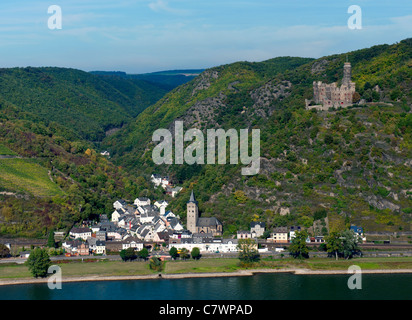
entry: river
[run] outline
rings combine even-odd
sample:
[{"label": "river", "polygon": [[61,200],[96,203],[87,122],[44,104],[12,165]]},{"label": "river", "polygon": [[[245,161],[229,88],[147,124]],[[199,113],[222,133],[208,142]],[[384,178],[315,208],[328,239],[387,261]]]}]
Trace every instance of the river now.
[{"label": "river", "polygon": [[347,284],[351,275],[300,275],[288,273],[277,273],[275,274],[257,274],[253,276],[204,278],[164,279],[159,279],[124,281],[101,281],[62,283],[62,289],[49,289],[46,283],[42,284],[25,284],[10,286],[0,286],[0,300],[412,300],[412,274],[364,274],[358,283],[362,289],[350,289]]}]

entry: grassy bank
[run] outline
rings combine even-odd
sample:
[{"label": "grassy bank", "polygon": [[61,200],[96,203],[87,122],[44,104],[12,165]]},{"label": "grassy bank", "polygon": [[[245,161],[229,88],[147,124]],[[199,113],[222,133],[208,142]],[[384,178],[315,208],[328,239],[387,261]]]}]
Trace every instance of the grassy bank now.
[{"label": "grassy bank", "polygon": [[[364,270],[389,270],[412,269],[412,257],[380,257],[378,258],[360,258],[349,260],[336,260],[325,258],[317,258],[300,261],[291,258],[275,259],[264,259],[259,262],[245,266],[239,264],[239,260],[235,258],[215,258],[201,259],[197,261],[192,260],[182,261],[166,261],[164,267],[163,274],[187,274],[210,273],[221,273],[234,272],[247,269],[305,269],[317,271],[338,270],[347,270],[350,265],[357,265]],[[149,269],[149,263],[141,261],[130,262],[99,260],[91,260],[91,261],[63,263],[56,263],[61,267],[63,277],[90,277],[97,276],[101,277],[124,276],[150,275],[156,273]],[[0,280],[24,279],[28,279],[32,278],[27,266],[23,265],[0,265]]]}]

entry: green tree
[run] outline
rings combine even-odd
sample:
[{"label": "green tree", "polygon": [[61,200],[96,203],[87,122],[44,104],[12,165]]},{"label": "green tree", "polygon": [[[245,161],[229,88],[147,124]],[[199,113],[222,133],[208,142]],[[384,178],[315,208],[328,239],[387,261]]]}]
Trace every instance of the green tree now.
[{"label": "green tree", "polygon": [[131,248],[124,249],[120,251],[120,257],[121,257],[123,261],[132,261],[136,259],[137,257],[137,255],[134,248],[130,247]]},{"label": "green tree", "polygon": [[46,249],[39,248],[35,248],[30,254],[28,259],[26,263],[27,263],[29,269],[33,276],[37,278],[42,277],[43,278],[47,276],[47,271],[51,264],[51,259],[50,261],[49,255]]},{"label": "green tree", "polygon": [[199,260],[201,256],[200,251],[201,250],[197,247],[194,247],[191,252],[191,255],[193,259],[198,260]]},{"label": "green tree", "polygon": [[239,256],[238,256],[241,261],[247,263],[256,262],[260,260],[260,255],[257,249],[257,245],[255,240],[251,239],[240,239],[238,242]]},{"label": "green tree", "polygon": [[304,258],[309,258],[309,249],[307,245],[306,240],[309,234],[305,231],[299,231],[301,232],[296,232],[295,236],[292,240],[288,250],[289,250],[290,255],[291,255],[295,258],[303,259]]},{"label": "green tree", "polygon": [[361,252],[359,246],[358,236],[355,234],[353,230],[351,230],[347,229],[341,233],[342,243],[342,254],[345,259],[349,259],[354,258],[352,257],[356,255],[361,254]]},{"label": "green tree", "polygon": [[47,246],[51,248],[56,248],[56,243],[54,237],[54,230],[51,230],[49,233],[48,239]]},{"label": "green tree", "polygon": [[5,245],[0,243],[0,258],[8,257],[10,254],[10,249]]},{"label": "green tree", "polygon": [[184,248],[183,247],[180,251],[180,255],[179,253],[180,257],[184,260],[186,260],[190,257],[190,253],[188,249]]},{"label": "green tree", "polygon": [[331,232],[329,236],[325,237],[326,249],[326,251],[330,254],[335,256],[335,257],[337,261],[339,255],[343,250],[342,244],[341,233],[337,231],[333,231],[335,232]]},{"label": "green tree", "polygon": [[169,250],[169,254],[174,260],[179,256],[178,251],[175,247],[173,247]]}]

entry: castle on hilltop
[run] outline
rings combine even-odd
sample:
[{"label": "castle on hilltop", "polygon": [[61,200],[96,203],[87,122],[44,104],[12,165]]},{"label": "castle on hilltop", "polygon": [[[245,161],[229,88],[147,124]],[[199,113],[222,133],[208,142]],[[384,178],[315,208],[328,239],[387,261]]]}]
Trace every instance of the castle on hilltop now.
[{"label": "castle on hilltop", "polygon": [[320,81],[314,81],[313,83],[314,101],[316,105],[310,105],[308,100],[306,100],[306,108],[311,109],[313,108],[323,110],[327,110],[331,107],[341,107],[345,108],[353,104],[353,94],[355,93],[356,87],[355,83],[351,81],[351,65],[349,62],[345,62],[343,70],[343,76],[342,83],[340,87],[338,87],[336,82],[331,84],[327,84]]},{"label": "castle on hilltop", "polygon": [[194,234],[200,233],[205,234],[210,234],[213,236],[222,236],[222,223],[218,219],[214,217],[206,218],[200,218],[199,215],[198,204],[195,198],[194,194],[192,189],[190,198],[187,204],[187,229]]}]

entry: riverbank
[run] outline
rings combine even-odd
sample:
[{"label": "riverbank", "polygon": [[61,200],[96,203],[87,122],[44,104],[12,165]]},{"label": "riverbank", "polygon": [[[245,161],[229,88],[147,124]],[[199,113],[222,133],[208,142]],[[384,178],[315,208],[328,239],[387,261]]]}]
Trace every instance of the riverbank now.
[{"label": "riverbank", "polygon": [[[389,274],[412,273],[412,257],[389,257],[387,258],[360,258],[349,260],[337,260],[321,258],[304,260],[284,259],[263,260],[247,267],[239,265],[239,260],[227,258],[205,259],[197,261],[190,260],[186,261],[167,261],[161,273],[150,270],[147,262],[96,261],[92,262],[74,262],[57,264],[62,270],[62,282],[101,281],[113,281],[159,279],[203,278],[208,277],[228,277],[251,276],[260,273],[291,273],[305,275],[319,275],[348,274],[348,268],[352,265],[360,266],[362,273]],[[26,265],[10,265],[8,266],[0,266],[0,286],[9,285],[40,283],[47,283],[48,279],[33,279]]]}]

